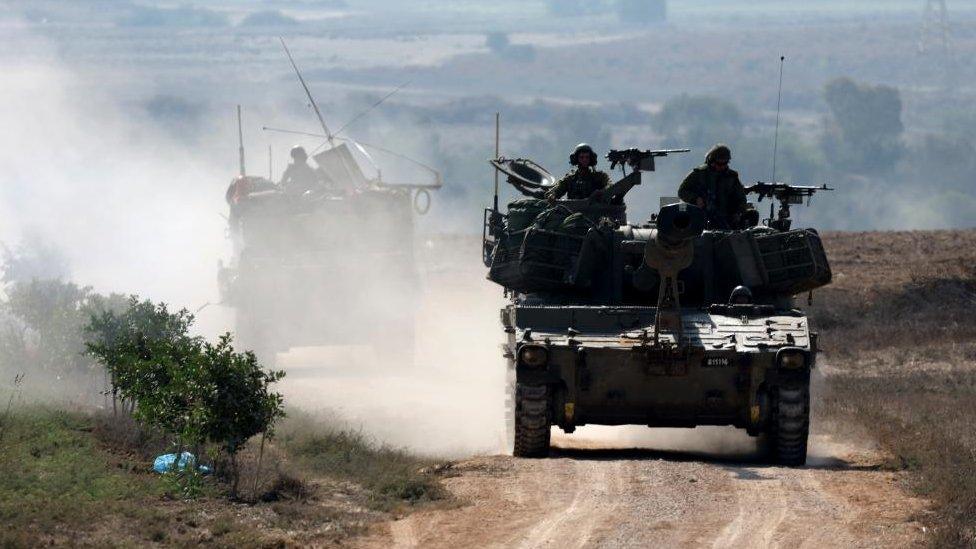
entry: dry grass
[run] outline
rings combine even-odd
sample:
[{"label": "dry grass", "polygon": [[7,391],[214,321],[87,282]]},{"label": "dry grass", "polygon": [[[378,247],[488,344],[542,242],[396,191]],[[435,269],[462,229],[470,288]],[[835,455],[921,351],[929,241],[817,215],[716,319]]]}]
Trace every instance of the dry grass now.
[{"label": "dry grass", "polygon": [[304,469],[354,484],[362,488],[357,499],[364,506],[375,511],[396,511],[408,506],[445,499],[447,494],[440,484],[438,476],[431,472],[439,469],[436,461],[419,457],[399,449],[374,443],[361,431],[340,430],[316,423],[312,418],[294,413],[281,428],[278,444],[293,461]]},{"label": "dry grass", "polygon": [[835,284],[819,292],[811,312],[815,327],[820,330],[827,378],[819,413],[827,420],[852,422],[867,428],[893,456],[891,466],[911,472],[912,487],[935,503],[934,514],[926,518],[934,547],[976,546],[976,392],[976,256],[976,231],[921,232],[825,234],[825,241],[835,274]]},{"label": "dry grass", "polygon": [[284,423],[282,438],[266,443],[260,475],[256,469],[259,441],[253,441],[242,454],[242,501],[229,501],[226,486],[220,479],[207,477],[200,496],[189,501],[177,498],[150,468],[152,458],[170,448],[166,440],[145,432],[124,416],[102,416],[43,407],[19,407],[4,417],[5,433],[0,446],[0,547],[30,547],[41,545],[140,546],[156,544],[180,546],[199,545],[263,547],[333,545],[363,532],[373,523],[388,518],[391,512],[403,513],[418,504],[443,497],[437,477],[420,471],[427,462],[396,450],[375,445],[360,434],[329,429],[306,418]]}]

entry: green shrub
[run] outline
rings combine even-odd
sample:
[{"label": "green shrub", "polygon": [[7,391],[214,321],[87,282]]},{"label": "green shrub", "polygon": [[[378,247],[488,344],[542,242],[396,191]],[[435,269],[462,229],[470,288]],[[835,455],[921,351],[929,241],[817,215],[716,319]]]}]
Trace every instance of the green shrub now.
[{"label": "green shrub", "polygon": [[69,396],[76,400],[89,399],[97,395],[101,376],[100,371],[90,357],[85,354],[84,326],[90,316],[104,310],[121,309],[125,302],[122,296],[115,294],[105,296],[92,292],[91,288],[53,279],[12,280],[5,287],[6,298],[0,301],[0,370],[4,375],[25,374],[25,387],[35,396]]},{"label": "green shrub", "polygon": [[[164,303],[157,304],[132,298],[125,312],[103,311],[91,316],[87,329],[90,339],[87,345],[89,351],[108,371],[111,377],[113,394],[127,403],[138,421],[174,436],[179,453],[185,448],[196,448],[198,456],[202,445],[213,444],[226,453],[229,459],[232,493],[236,496],[238,479],[237,454],[247,440],[260,433],[271,436],[274,423],[284,415],[281,395],[270,390],[270,385],[283,377],[283,372],[262,370],[253,352],[235,352],[230,334],[222,335],[215,345],[188,333],[194,318],[185,309],[172,314]],[[189,483],[194,475],[179,475]]]}]

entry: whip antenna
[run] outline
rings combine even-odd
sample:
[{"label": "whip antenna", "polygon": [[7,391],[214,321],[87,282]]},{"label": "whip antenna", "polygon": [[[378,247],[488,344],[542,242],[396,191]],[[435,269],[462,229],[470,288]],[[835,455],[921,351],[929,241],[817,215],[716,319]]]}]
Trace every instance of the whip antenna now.
[{"label": "whip antenna", "polygon": [[781,62],[779,78],[778,96],[774,138],[774,146],[772,168],[772,175],[771,180],[774,184],[776,181],[776,165],[778,149],[778,133],[780,121],[781,103],[782,94],[783,72],[785,61],[785,56],[781,56],[780,60]]},{"label": "whip antenna", "polygon": [[240,176],[245,176],[246,172],[245,167],[245,156],[243,140],[242,121],[242,112],[241,105],[237,105],[237,113],[239,136],[239,168]]},{"label": "whip antenna", "polygon": [[356,115],[337,130],[333,135],[337,136],[343,132],[347,127],[376,108],[403,88],[411,83],[408,81],[403,83],[388,93],[365,110]]},{"label": "whip antenna", "polygon": [[[496,112],[495,115],[495,159],[499,159],[500,149],[500,113]],[[498,210],[499,176],[499,175],[497,168],[494,172],[494,197],[493,208],[496,213]]]},{"label": "whip antenna", "polygon": [[300,82],[311,104],[330,145],[334,144],[334,137],[332,133],[328,128],[317,104],[306,82],[296,64],[283,38],[278,37]]}]

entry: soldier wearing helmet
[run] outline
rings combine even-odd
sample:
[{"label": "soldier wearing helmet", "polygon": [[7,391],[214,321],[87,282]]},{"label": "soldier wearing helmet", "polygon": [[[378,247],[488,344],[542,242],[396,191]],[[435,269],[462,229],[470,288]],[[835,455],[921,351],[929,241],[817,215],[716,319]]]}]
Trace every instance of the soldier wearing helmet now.
[{"label": "soldier wearing helmet", "polygon": [[292,161],[287,167],[281,179],[280,186],[285,193],[290,195],[299,196],[309,191],[317,189],[323,186],[317,173],[307,163],[308,156],[304,148],[300,146],[296,146],[292,148],[290,153]]},{"label": "soldier wearing helmet", "polygon": [[741,217],[747,207],[746,194],[737,172],[730,168],[731,150],[727,145],[717,144],[706,155],[704,164],[692,170],[681,183],[678,194],[681,200],[705,209],[708,228],[725,230],[739,228],[741,224]]},{"label": "soldier wearing helmet", "polygon": [[576,167],[556,183],[546,196],[548,200],[553,201],[564,196],[568,198],[577,200],[581,199],[600,198],[603,190],[609,185],[609,177],[605,172],[593,169],[597,163],[597,156],[591,147],[585,143],[580,143],[570,156],[570,164]]}]

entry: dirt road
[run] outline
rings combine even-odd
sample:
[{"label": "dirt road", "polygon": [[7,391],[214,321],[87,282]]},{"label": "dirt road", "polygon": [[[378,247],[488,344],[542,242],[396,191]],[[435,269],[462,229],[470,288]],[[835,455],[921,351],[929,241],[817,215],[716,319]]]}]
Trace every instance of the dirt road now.
[{"label": "dirt road", "polygon": [[833,443],[823,436],[813,440],[816,450],[809,466],[796,469],[757,465],[736,457],[642,449],[597,449],[595,444],[560,439],[550,459],[530,460],[499,456],[473,458],[458,462],[446,484],[462,503],[456,508],[424,510],[378,527],[372,535],[359,541],[360,546],[432,547],[898,547],[919,545],[922,537],[921,527],[912,517],[924,509],[924,502],[905,495],[894,473],[880,471],[878,454]]},{"label": "dirt road", "polygon": [[[292,402],[313,409],[318,402],[327,404],[382,441],[419,452],[443,456],[469,456],[456,460],[443,483],[455,496],[453,503],[416,512],[399,519],[375,525],[369,535],[349,541],[354,547],[385,547],[900,547],[920,545],[924,534],[917,519],[927,504],[906,494],[898,474],[882,470],[883,457],[874,449],[820,434],[812,438],[808,467],[796,469],[757,465],[751,441],[743,432],[716,428],[657,431],[641,428],[580,428],[573,436],[554,436],[555,449],[549,459],[531,460],[495,455],[502,439],[504,378],[497,343],[500,339],[497,312],[503,304],[497,289],[484,281],[482,267],[449,265],[432,270],[426,277],[432,293],[418,317],[418,366],[396,374],[368,367],[368,352],[362,368],[348,357],[323,361],[321,351],[306,357],[297,351],[284,359],[291,371],[282,386]],[[437,257],[467,257],[455,253]]]}]

